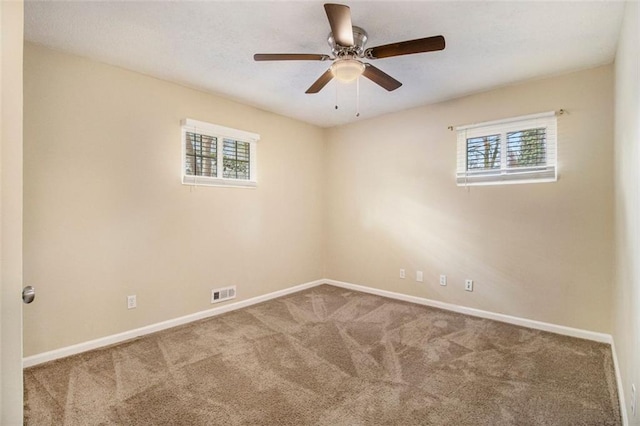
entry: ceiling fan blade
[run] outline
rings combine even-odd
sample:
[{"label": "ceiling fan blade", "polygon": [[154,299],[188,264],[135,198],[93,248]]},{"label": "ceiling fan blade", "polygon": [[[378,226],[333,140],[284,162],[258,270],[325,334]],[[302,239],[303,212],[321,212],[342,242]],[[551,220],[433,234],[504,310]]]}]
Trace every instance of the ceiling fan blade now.
[{"label": "ceiling fan blade", "polygon": [[309,88],[305,93],[310,94],[318,93],[321,89],[333,79],[333,74],[329,68],[328,70],[319,77]]},{"label": "ceiling fan blade", "polygon": [[392,91],[402,86],[402,83],[398,81],[389,75],[374,66],[370,64],[366,63],[365,65],[365,69],[362,75],[375,83],[379,85],[388,91]]},{"label": "ceiling fan blade", "polygon": [[389,44],[381,46],[366,49],[365,56],[370,59],[377,59],[404,55],[442,50],[445,48],[445,40],[443,36],[439,35],[436,36],[424,38]]},{"label": "ceiling fan blade", "polygon": [[334,39],[339,46],[350,47],[354,45],[353,31],[351,19],[350,9],[347,5],[333,4],[328,3],[324,5]]},{"label": "ceiling fan blade", "polygon": [[324,61],[330,59],[330,55],[316,54],[254,54],[254,61],[277,61],[296,60],[319,61]]}]

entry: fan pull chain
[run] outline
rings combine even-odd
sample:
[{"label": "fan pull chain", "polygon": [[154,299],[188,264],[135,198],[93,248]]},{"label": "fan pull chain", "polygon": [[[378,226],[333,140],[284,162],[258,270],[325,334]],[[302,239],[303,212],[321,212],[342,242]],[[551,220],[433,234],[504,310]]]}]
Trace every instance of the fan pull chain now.
[{"label": "fan pull chain", "polygon": [[356,79],[356,117],[358,117],[360,116],[359,107],[360,104],[359,99],[359,91],[360,93],[359,87],[359,83],[360,79],[358,76]]},{"label": "fan pull chain", "polygon": [[337,82],[334,82],[335,90],[335,108],[337,111],[338,107],[338,86],[339,86]]}]

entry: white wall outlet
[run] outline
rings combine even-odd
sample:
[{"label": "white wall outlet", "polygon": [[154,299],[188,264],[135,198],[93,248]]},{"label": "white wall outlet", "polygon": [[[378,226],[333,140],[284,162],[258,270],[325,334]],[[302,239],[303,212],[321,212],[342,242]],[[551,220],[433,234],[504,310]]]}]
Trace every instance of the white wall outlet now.
[{"label": "white wall outlet", "polygon": [[635,384],[631,384],[631,408],[632,416],[636,416],[637,407],[636,390]]},{"label": "white wall outlet", "polygon": [[423,271],[416,271],[416,281],[419,282],[423,282]]},{"label": "white wall outlet", "polygon": [[447,284],[447,280],[446,275],[440,275],[440,279],[439,282],[441,286],[446,286]]},{"label": "white wall outlet", "polygon": [[465,290],[470,292],[473,291],[473,280],[469,279],[466,279],[465,282]]},{"label": "white wall outlet", "polygon": [[405,269],[400,269],[399,276],[401,279],[405,279],[406,276]]},{"label": "white wall outlet", "polygon": [[127,296],[127,308],[129,309],[133,309],[137,307],[137,304],[136,295],[129,295],[131,296]]}]

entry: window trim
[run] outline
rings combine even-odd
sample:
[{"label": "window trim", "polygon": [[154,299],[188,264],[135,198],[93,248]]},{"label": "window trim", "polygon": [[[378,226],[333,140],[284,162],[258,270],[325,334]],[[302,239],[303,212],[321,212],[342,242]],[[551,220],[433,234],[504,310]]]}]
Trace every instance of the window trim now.
[{"label": "window trim", "polygon": [[[181,122],[181,137],[182,141],[181,160],[181,170],[182,184],[186,185],[207,186],[225,186],[251,188],[257,187],[257,143],[260,138],[259,134],[249,132],[191,119],[183,119]],[[217,177],[186,175],[186,133],[188,132],[201,134],[217,138]],[[249,143],[250,161],[250,169],[249,173],[250,179],[242,179],[224,178],[222,173],[223,161],[223,149],[224,139],[230,139],[235,141]]]},{"label": "window trim", "polygon": [[[461,126],[456,127],[457,137],[457,157],[456,182],[458,186],[490,185],[554,182],[558,180],[557,165],[557,116],[555,111],[541,113]],[[513,168],[505,167],[507,155],[507,133],[517,131],[527,130],[535,128],[544,128],[546,140],[546,164],[541,166]],[[500,168],[488,170],[484,169],[474,171],[467,170],[467,139],[500,134],[501,152],[501,159]]]}]

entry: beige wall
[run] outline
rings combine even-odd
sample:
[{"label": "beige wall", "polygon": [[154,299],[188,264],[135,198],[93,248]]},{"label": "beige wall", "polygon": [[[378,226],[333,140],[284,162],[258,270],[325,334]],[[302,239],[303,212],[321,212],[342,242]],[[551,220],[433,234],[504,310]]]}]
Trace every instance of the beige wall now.
[{"label": "beige wall", "polygon": [[[211,95],[132,72],[27,44],[25,48],[25,107],[24,272],[26,282],[36,285],[39,297],[24,313],[25,357],[211,308],[209,289],[237,284],[238,301],[323,277],[322,227],[324,142],[322,129]],[[186,117],[261,134],[258,150],[258,187],[254,189],[186,186],[180,183],[180,120]],[[138,309],[126,310],[126,295],[137,294]]]},{"label": "beige wall", "polygon": [[[25,312],[25,356],[40,353],[208,309],[210,288],[237,284],[239,300],[325,277],[501,313],[600,332],[611,332],[611,308],[613,245],[613,68],[608,66],[514,86],[326,130],[143,75],[27,44],[25,52],[25,279],[38,287],[38,301]],[[456,136],[446,127],[562,108],[569,112],[559,118],[559,182],[553,183],[464,188],[455,186]],[[186,117],[259,133],[258,158],[259,188],[190,188],[180,184],[179,120]],[[126,310],[127,294],[138,294],[138,309]],[[475,279],[474,293],[463,291],[464,278]],[[441,288],[436,282],[440,273],[448,275],[449,285]],[[415,270],[424,270],[425,283],[415,283]],[[407,268],[408,279],[398,279],[398,268]]]},{"label": "beige wall", "polygon": [[13,425],[22,424],[23,412],[22,347],[22,303],[20,299],[22,284],[22,194],[23,90],[22,60],[23,56],[23,24],[24,18],[22,1],[2,1],[0,5],[0,425]]},{"label": "beige wall", "polygon": [[624,19],[615,64],[615,225],[616,278],[614,292],[614,322],[613,333],[621,374],[623,388],[626,398],[625,405],[632,424],[640,425],[640,412],[632,419],[630,407],[631,384],[635,383],[637,392],[640,392],[640,202],[640,69],[640,8],[637,2],[628,2],[626,6]]},{"label": "beige wall", "polygon": [[[611,332],[613,200],[612,195],[613,75],[611,65],[505,88],[332,129],[328,133],[326,187],[327,275],[334,279],[520,317],[601,332]],[[456,134],[446,127],[561,109],[569,112],[558,118],[559,182],[552,183],[473,187],[466,189],[455,185],[456,151]],[[462,286],[466,277],[475,281],[474,292],[465,292]],[[448,287],[438,286],[439,273],[448,275]],[[425,283],[415,282],[416,269],[424,271]],[[407,279],[398,279],[399,268],[407,268]]]}]

